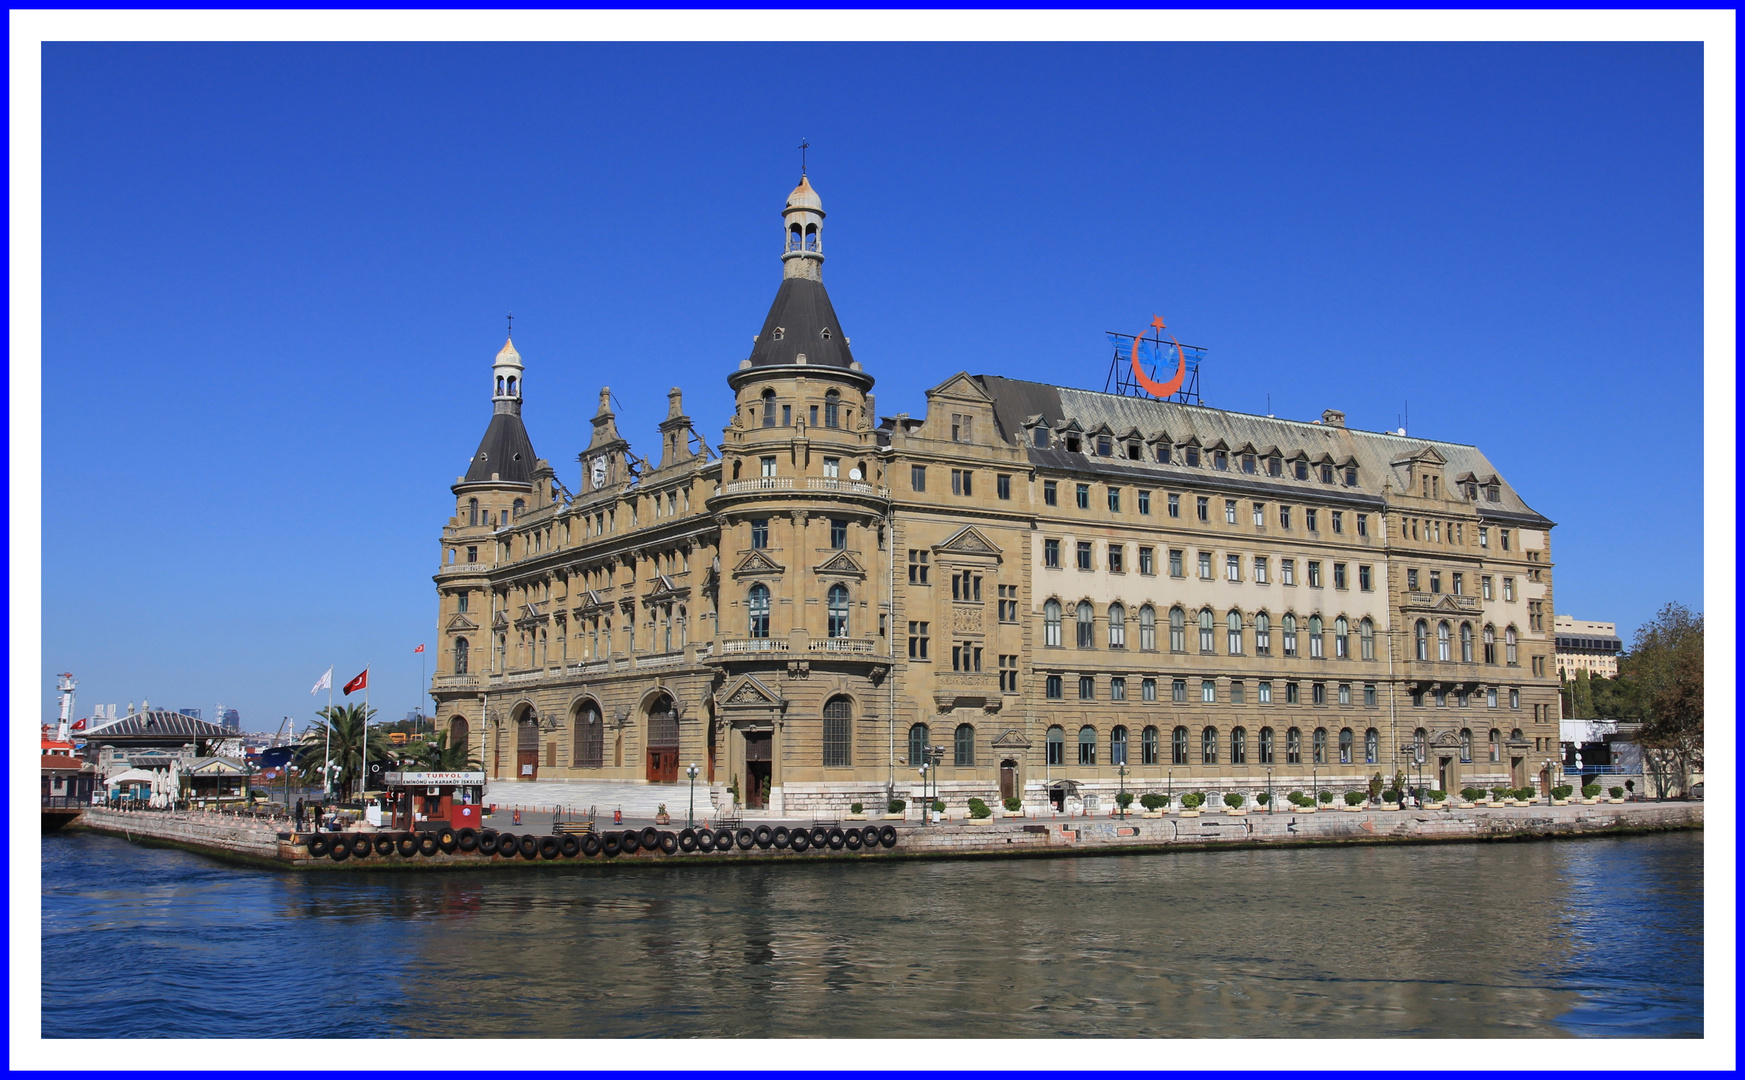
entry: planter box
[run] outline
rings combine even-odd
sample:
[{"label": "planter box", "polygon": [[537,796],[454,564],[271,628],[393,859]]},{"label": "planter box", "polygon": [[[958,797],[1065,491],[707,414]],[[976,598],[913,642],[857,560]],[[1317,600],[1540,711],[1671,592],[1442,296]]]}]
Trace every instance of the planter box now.
[{"label": "planter box", "polygon": [[1178,816],[1186,818],[1190,817],[1195,818],[1201,816],[1201,811],[1196,809],[1181,810]]},{"label": "planter box", "polygon": [[1246,809],[1226,809],[1225,814],[1232,816],[1245,816],[1250,812]]},{"label": "planter box", "polygon": [[991,816],[984,818],[978,818],[972,817],[961,820],[961,823],[968,825],[994,825],[995,819]]},{"label": "planter box", "polygon": [[1622,798],[1614,798],[1608,797],[1605,801],[1611,804],[1621,804],[1626,801]]},{"label": "planter box", "polygon": [[1471,809],[1475,807],[1475,804],[1467,802],[1463,802],[1456,805],[1458,809]]},{"label": "planter box", "polygon": [[843,820],[850,820],[863,821],[868,819],[868,817],[865,813],[859,814],[850,813],[843,815]]},{"label": "planter box", "polygon": [[902,813],[886,813],[883,818],[885,820],[906,820],[906,814]]},{"label": "planter box", "polygon": [[1521,805],[1518,800],[1511,798],[1507,798],[1503,800],[1502,805],[1511,806]]},{"label": "planter box", "polygon": [[1318,811],[1318,807],[1314,806],[1300,807],[1297,812],[1308,814],[1316,813]]},{"label": "planter box", "polygon": [[1569,800],[1563,799],[1553,799],[1551,805],[1562,806],[1569,805]]},{"label": "planter box", "polygon": [[1427,810],[1439,810],[1445,808],[1446,803],[1424,803],[1421,808]]},{"label": "planter box", "polygon": [[1140,813],[1141,818],[1149,818],[1154,819],[1163,817],[1163,811],[1159,810],[1147,810]]},{"label": "planter box", "polygon": [[1347,806],[1342,808],[1344,812],[1357,813],[1363,813],[1367,808],[1361,804],[1357,806]]}]

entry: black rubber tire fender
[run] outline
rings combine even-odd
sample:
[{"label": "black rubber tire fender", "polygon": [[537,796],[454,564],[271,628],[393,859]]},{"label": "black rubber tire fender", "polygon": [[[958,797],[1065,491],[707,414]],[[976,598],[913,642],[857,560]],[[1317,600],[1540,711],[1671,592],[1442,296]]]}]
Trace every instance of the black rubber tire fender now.
[{"label": "black rubber tire fender", "polygon": [[375,854],[379,856],[389,856],[395,851],[395,836],[390,833],[381,833],[376,836],[372,846]]},{"label": "black rubber tire fender", "polygon": [[895,846],[897,842],[897,831],[894,826],[886,825],[879,830],[879,840],[881,845],[887,849]]},{"label": "black rubber tire fender", "polygon": [[337,863],[346,861],[350,856],[350,846],[342,839],[332,844],[330,849],[329,856],[333,861]]},{"label": "black rubber tire fender", "polygon": [[581,850],[581,846],[579,838],[573,835],[565,835],[559,839],[560,853],[565,859],[572,859],[578,856]]},{"label": "black rubber tire fender", "polygon": [[512,833],[505,832],[497,835],[496,842],[496,851],[499,856],[506,858],[514,858],[518,856],[518,838]]},{"label": "black rubber tire fender", "polygon": [[491,830],[480,831],[477,837],[477,850],[480,854],[490,856],[496,854],[498,849],[498,834]]},{"label": "black rubber tire fender", "polygon": [[446,855],[455,852],[458,842],[457,834],[454,829],[445,827],[436,832],[437,840],[440,848]]},{"label": "black rubber tire fender", "polygon": [[846,840],[846,835],[840,827],[831,827],[826,833],[826,843],[830,850],[840,850],[844,847]]},{"label": "black rubber tire fender", "polygon": [[755,831],[748,827],[741,827],[734,834],[734,841],[740,850],[749,850],[755,843]]},{"label": "black rubber tire fender", "polygon": [[424,857],[433,857],[442,849],[436,833],[425,833],[420,835],[418,845],[419,854]]},{"label": "black rubber tire fender", "polygon": [[783,826],[776,826],[772,831],[771,846],[778,850],[784,850],[789,847],[794,833]]},{"label": "black rubber tire fender", "polygon": [[[702,853],[712,853],[716,847],[716,834],[711,830],[706,828],[694,831],[694,843],[696,850]],[[681,834],[681,847],[683,843],[683,834]]]},{"label": "black rubber tire fender", "polygon": [[609,858],[615,857],[622,852],[621,837],[616,834],[608,834],[599,839],[600,850],[603,855]]},{"label": "black rubber tire fender", "polygon": [[562,852],[562,845],[560,839],[555,836],[545,836],[538,841],[537,852],[540,858],[546,860],[553,860],[559,857]]},{"label": "black rubber tire fender", "polygon": [[523,859],[532,859],[540,853],[541,841],[539,837],[531,834],[521,836],[518,842],[519,853]]},{"label": "black rubber tire fender", "polygon": [[661,831],[653,826],[643,828],[639,835],[639,842],[641,847],[646,850],[655,850],[660,842]]},{"label": "black rubber tire fender", "polygon": [[374,846],[372,838],[365,834],[359,833],[351,836],[348,840],[348,845],[351,856],[358,858],[366,858],[373,854]]},{"label": "black rubber tire fender", "polygon": [[863,846],[863,838],[861,830],[856,828],[852,828],[843,833],[843,843],[849,851],[857,851]]},{"label": "black rubber tire fender", "polygon": [[[769,849],[774,842],[775,831],[768,826],[758,826],[752,833],[753,841],[759,849]],[[783,829],[783,846],[785,846],[787,830]],[[741,830],[742,836],[747,830]]]},{"label": "black rubber tire fender", "polygon": [[881,841],[881,830],[879,826],[868,825],[861,830],[862,842],[865,847],[870,849],[878,847]]},{"label": "black rubber tire fender", "polygon": [[477,831],[469,827],[463,827],[456,832],[456,846],[462,853],[471,853],[478,849],[479,843],[479,837]]},{"label": "black rubber tire fender", "polygon": [[642,848],[638,833],[632,830],[627,830],[619,834],[620,850],[625,854],[634,854]]},{"label": "black rubber tire fender", "polygon": [[789,844],[792,851],[796,853],[802,853],[806,851],[812,846],[810,836],[807,830],[801,829],[794,829],[789,836]]},{"label": "black rubber tire fender", "polygon": [[663,831],[658,834],[657,843],[658,848],[663,854],[670,855],[674,854],[678,851],[679,845],[676,834],[669,831]]},{"label": "black rubber tire fender", "polygon": [[677,843],[680,850],[688,854],[698,849],[698,832],[694,829],[688,828],[677,833]]},{"label": "black rubber tire fender", "polygon": [[317,858],[327,856],[332,848],[331,840],[324,834],[317,833],[308,838],[306,845],[310,855]]},{"label": "black rubber tire fender", "polygon": [[602,848],[602,843],[600,838],[591,834],[587,834],[579,838],[579,846],[581,854],[585,857],[591,858],[600,855]]},{"label": "black rubber tire fender", "polygon": [[825,826],[814,826],[810,832],[810,840],[811,846],[821,848],[827,844],[829,831]]},{"label": "black rubber tire fender", "polygon": [[396,852],[400,857],[407,858],[416,857],[418,846],[417,838],[411,834],[403,833],[395,837],[394,844]]}]

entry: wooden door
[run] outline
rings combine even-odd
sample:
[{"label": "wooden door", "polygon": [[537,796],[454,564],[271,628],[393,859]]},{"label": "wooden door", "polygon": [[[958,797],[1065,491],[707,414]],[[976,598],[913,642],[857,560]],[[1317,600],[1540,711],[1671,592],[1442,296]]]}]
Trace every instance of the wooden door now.
[{"label": "wooden door", "polygon": [[538,722],[531,715],[518,724],[517,737],[517,767],[515,773],[515,779],[528,780],[536,779],[539,765]]},{"label": "wooden door", "polygon": [[1016,797],[1017,791],[1017,769],[1016,762],[1009,759],[1001,763],[1000,776],[1000,796],[1002,800],[1010,799]]}]

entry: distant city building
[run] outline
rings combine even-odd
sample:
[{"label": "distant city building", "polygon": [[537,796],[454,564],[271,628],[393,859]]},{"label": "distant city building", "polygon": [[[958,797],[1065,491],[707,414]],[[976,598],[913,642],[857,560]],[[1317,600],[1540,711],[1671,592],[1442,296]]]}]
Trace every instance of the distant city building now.
[{"label": "distant city building", "polygon": [[202,711],[197,708],[183,707],[177,710],[180,714],[192,717],[196,719],[202,719]]},{"label": "distant city building", "polygon": [[240,733],[241,729],[239,712],[235,709],[223,709],[220,718],[220,725],[228,731]]},{"label": "distant city building", "polygon": [[1559,678],[1572,680],[1580,670],[1587,670],[1591,677],[1614,678],[1618,672],[1618,658],[1623,650],[1615,623],[1578,620],[1566,615],[1554,615],[1555,660]]}]

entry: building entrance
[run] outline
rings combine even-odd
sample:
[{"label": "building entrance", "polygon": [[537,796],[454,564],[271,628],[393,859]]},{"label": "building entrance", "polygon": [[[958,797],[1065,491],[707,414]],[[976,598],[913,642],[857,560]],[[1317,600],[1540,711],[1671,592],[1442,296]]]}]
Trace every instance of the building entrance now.
[{"label": "building entrance", "polygon": [[538,724],[536,718],[530,711],[517,726],[517,758],[516,778],[530,780],[537,778],[538,760]]},{"label": "building entrance", "polygon": [[1000,797],[1002,801],[1017,797],[1018,788],[1017,763],[1014,759],[1006,759],[1001,762],[1000,769]]},{"label": "building entrance", "polygon": [[773,782],[772,757],[772,732],[746,732],[744,736],[746,765],[745,805],[749,808],[763,809],[768,805],[768,791]]},{"label": "building entrance", "polygon": [[651,710],[648,718],[647,763],[646,779],[652,783],[676,783],[678,775],[679,741],[677,719],[670,699],[662,698]]}]

